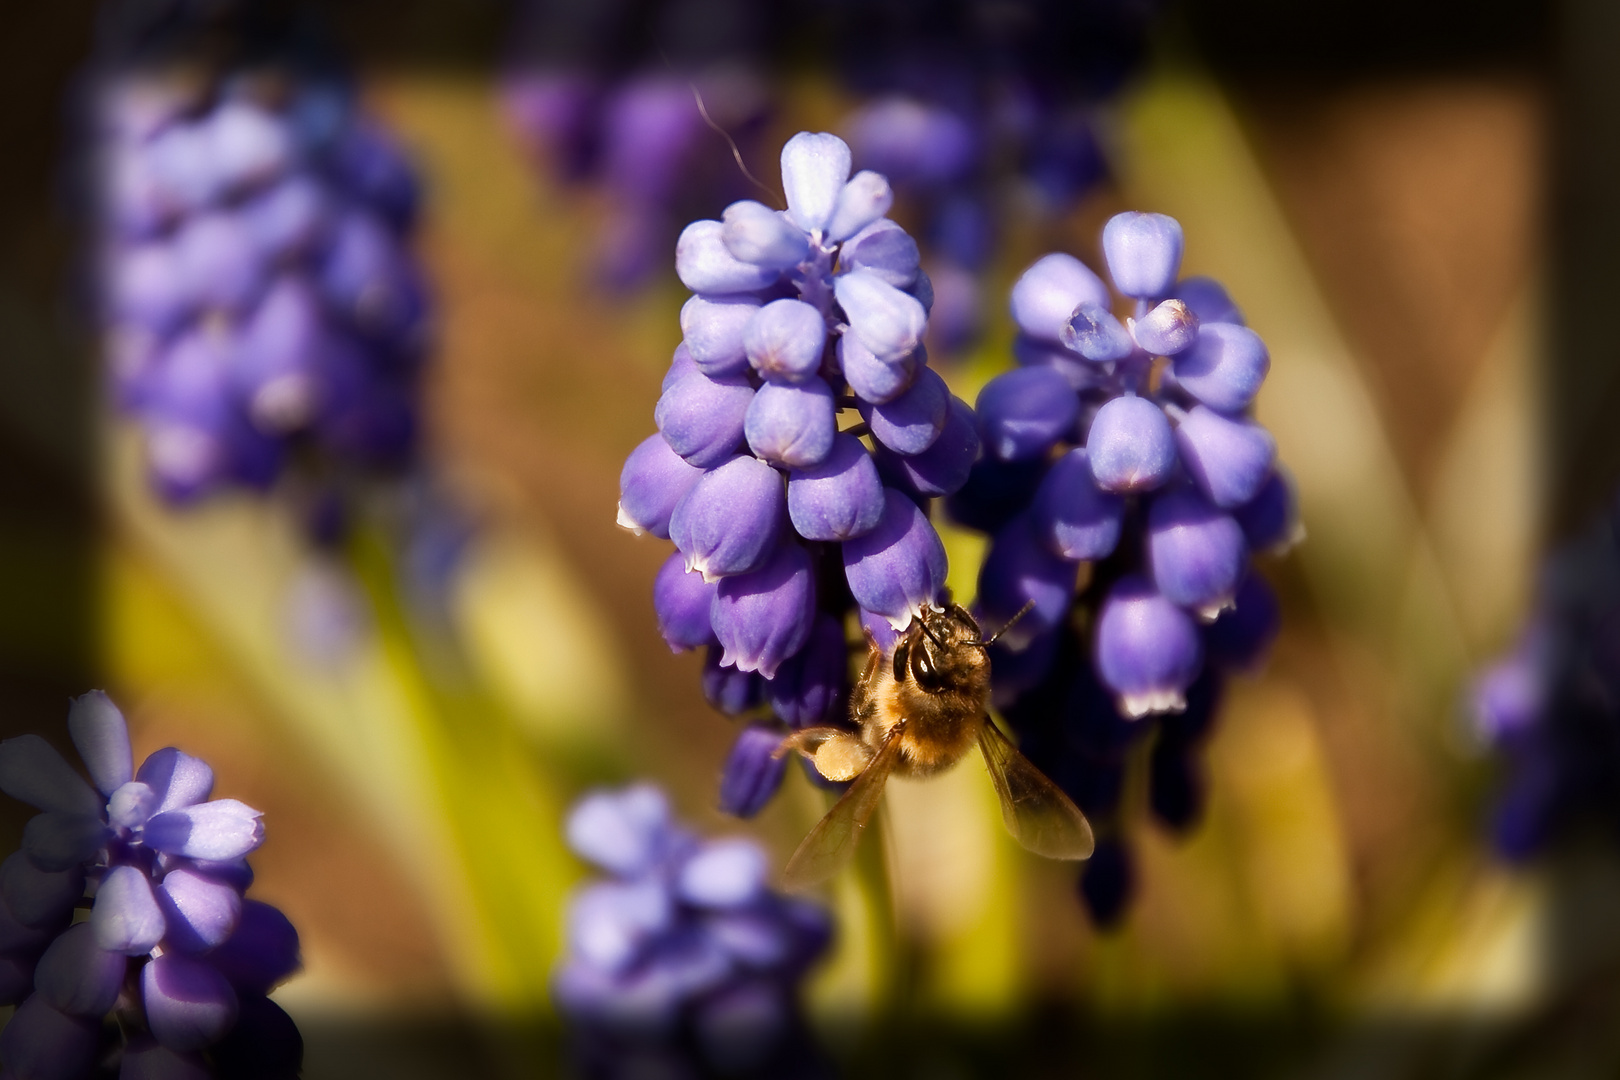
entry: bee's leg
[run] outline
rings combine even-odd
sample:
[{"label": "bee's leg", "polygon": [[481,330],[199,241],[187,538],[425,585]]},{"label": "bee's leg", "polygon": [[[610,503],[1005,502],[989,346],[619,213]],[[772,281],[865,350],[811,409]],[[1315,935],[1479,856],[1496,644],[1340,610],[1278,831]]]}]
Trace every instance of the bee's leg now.
[{"label": "bee's leg", "polygon": [[876,752],[853,733],[841,728],[825,726],[802,729],[784,738],[773,755],[779,757],[791,751],[796,751],[804,755],[824,778],[836,781],[852,780],[863,772]]},{"label": "bee's leg", "polygon": [[851,717],[858,725],[866,720],[872,712],[873,704],[871,698],[872,688],[882,664],[884,656],[883,650],[877,643],[870,629],[864,629],[867,650],[867,662],[864,670],[851,692]]}]

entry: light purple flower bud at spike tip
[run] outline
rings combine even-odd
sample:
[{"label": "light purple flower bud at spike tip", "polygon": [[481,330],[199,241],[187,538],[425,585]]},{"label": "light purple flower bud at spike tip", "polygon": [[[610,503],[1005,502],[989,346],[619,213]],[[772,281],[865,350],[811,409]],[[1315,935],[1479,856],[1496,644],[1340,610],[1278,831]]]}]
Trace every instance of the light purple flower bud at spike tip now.
[{"label": "light purple flower bud at spike tip", "polygon": [[1041,539],[1053,553],[1072,560],[1099,560],[1112,553],[1119,542],[1125,505],[1121,496],[1098,489],[1084,448],[1075,448],[1056,460],[1041,481],[1032,503],[1032,522]]},{"label": "light purple flower bud at spike tip", "polygon": [[257,107],[239,100],[223,102],[207,120],[207,134],[210,140],[211,157],[223,188],[228,192],[261,185],[273,179],[292,164],[295,151],[287,125]]},{"label": "light purple flower bud at spike tip", "polygon": [[208,1064],[196,1053],[181,1053],[168,1049],[149,1037],[133,1038],[124,1051],[117,1080],[212,1080],[215,1074]]},{"label": "light purple flower bud at spike tip", "polygon": [[19,850],[8,856],[0,866],[0,897],[15,920],[27,928],[50,929],[67,921],[77,900],[84,895],[85,873],[81,866],[73,866],[63,871],[51,872],[40,870],[29,861],[25,853]]},{"label": "light purple flower bud at spike tip", "polygon": [[1177,437],[1162,409],[1149,399],[1127,395],[1106,401],[1092,421],[1086,444],[1088,459],[1098,485],[1105,490],[1124,493],[1151,490],[1160,486],[1170,477],[1177,460]]},{"label": "light purple flower bud at spike tip", "polygon": [[1232,603],[1247,566],[1247,548],[1241,527],[1232,517],[1211,505],[1196,490],[1183,486],[1154,495],[1147,513],[1147,554],[1154,584],[1162,596],[1211,620]]},{"label": "light purple flower bud at spike tip", "polygon": [[683,556],[677,551],[671,555],[658,572],[653,586],[653,602],[660,632],[673,653],[713,644],[715,640],[709,620],[710,608],[716,585],[704,580],[701,574],[685,569]]},{"label": "light purple flower bud at spike tip", "polygon": [[781,153],[781,178],[790,217],[807,233],[823,232],[831,220],[843,188],[850,176],[851,162],[850,150],[843,140],[829,133],[800,132],[787,141]]},{"label": "light purple flower bud at spike tip", "polygon": [[1056,342],[1061,341],[1063,331],[1077,310],[1084,304],[1107,310],[1110,302],[1109,292],[1101,279],[1075,257],[1061,253],[1053,253],[1042,257],[1027,269],[1012,288],[1010,299],[1011,312],[1015,321],[1024,332],[1038,338]]},{"label": "light purple flower bud at spike tip", "polygon": [[1027,367],[1005,372],[995,377],[982,390],[974,407],[986,449],[1003,461],[1023,460],[1041,456],[1058,440],[1071,432],[1079,412],[1079,400],[1061,373],[1048,367]]},{"label": "light purple flower bud at spike tip", "polygon": [[765,855],[754,842],[738,838],[712,841],[702,845],[682,866],[675,883],[677,895],[685,903],[701,908],[722,909],[739,907],[756,899],[764,892],[766,867]]},{"label": "light purple flower bud at spike tip", "polygon": [[953,494],[965,485],[975,462],[979,459],[981,448],[976,416],[965,402],[953,396],[950,400],[946,421],[939,437],[922,453],[907,458],[880,448],[878,458],[883,475],[895,475],[897,483],[902,483],[926,498]]},{"label": "light purple flower bud at spike tip", "polygon": [[741,261],[730,252],[722,240],[724,226],[717,220],[699,220],[688,224],[678,238],[675,264],[678,277],[687,288],[696,293],[711,294],[746,293],[766,288],[778,279],[780,271]]},{"label": "light purple flower bud at spike tip", "polygon": [[831,243],[838,243],[854,235],[872,223],[884,217],[892,207],[893,193],[887,178],[878,172],[863,170],[854,175],[841,189],[831,218],[826,228],[826,240]]},{"label": "light purple flower bud at spike tip", "polygon": [[132,778],[133,765],[127,726],[122,713],[104,691],[94,690],[74,700],[70,707],[68,721],[70,735],[96,786],[104,794],[108,795]]},{"label": "light purple flower bud at spike tip", "polygon": [[1248,328],[1228,323],[1214,323],[1201,328],[1191,349],[1176,357],[1173,368],[1176,383],[1204,404],[1220,412],[1237,413],[1247,408],[1261,387],[1270,367],[1269,352],[1260,337]]},{"label": "light purple flower bud at spike tip", "polygon": [[132,956],[147,953],[162,940],[167,925],[146,874],[134,866],[122,865],[112,868],[102,881],[94,901],[89,922],[97,945],[106,950]]},{"label": "light purple flower bud at spike tip", "polygon": [[1028,513],[1018,515],[996,534],[980,570],[975,608],[987,634],[1006,624],[1031,600],[1035,606],[1005,633],[1002,639],[1010,649],[1019,650],[1064,618],[1076,589],[1077,564],[1052,553],[1037,532]]},{"label": "light purple flower bud at spike tip", "polygon": [[619,525],[637,534],[645,532],[661,539],[668,539],[670,522],[674,509],[704,474],[704,470],[690,464],[677,455],[663,436],[655,433],[636,447],[627,459],[620,476],[620,497],[617,520]]},{"label": "light purple flower bud at spike tip", "polygon": [[160,800],[156,792],[143,782],[132,781],[123,785],[111,794],[107,807],[108,823],[116,830],[131,830],[139,828],[157,811]]},{"label": "light purple flower bud at spike tip", "polygon": [[930,522],[916,504],[896,490],[885,490],[885,511],[877,527],[869,533],[843,543],[844,572],[853,596],[862,609],[885,617],[896,630],[904,629],[926,604],[934,603],[945,586],[948,563],[943,544]]},{"label": "light purple flower bud at spike tip", "polygon": [[787,487],[787,504],[790,521],[799,535],[811,540],[840,541],[864,534],[876,526],[883,512],[883,490],[873,458],[856,437],[838,433],[827,457],[816,465],[790,471]]},{"label": "light purple flower bud at spike tip", "polygon": [[659,857],[671,823],[670,808],[665,794],[652,784],[640,783],[618,790],[598,790],[588,793],[570,811],[565,824],[565,837],[570,848],[581,857],[616,875],[631,876],[644,872]]},{"label": "light purple flower bud at spike tip", "polygon": [[147,822],[144,833],[145,843],[156,850],[197,859],[224,861],[237,859],[257,848],[263,841],[264,832],[260,812],[232,799],[219,799],[160,813]]},{"label": "light purple flower bud at spike tip", "polygon": [[922,349],[892,361],[880,360],[852,334],[845,333],[838,338],[837,353],[840,367],[852,391],[861,400],[877,404],[886,403],[904,393],[914,380],[916,375],[926,364],[926,355]]},{"label": "light purple flower bud at spike tip", "polygon": [[723,766],[719,795],[719,809],[723,812],[744,819],[753,817],[769,802],[779,788],[785,775],[786,759],[772,756],[782,737],[778,731],[761,725],[748,725],[739,733]]},{"label": "light purple flower bud at spike tip", "polygon": [[244,310],[257,298],[265,283],[266,266],[255,255],[251,236],[238,216],[221,212],[210,212],[191,219],[176,236],[175,249],[180,277],[190,295],[206,307],[235,312]]},{"label": "light purple flower bud at spike tip", "polygon": [[236,1022],[239,1009],[237,996],[222,974],[206,962],[177,953],[167,952],[148,963],[142,973],[142,996],[150,1029],[154,1037],[167,1048],[183,1053],[201,1049],[222,1039]]},{"label": "light purple flower bud at spike tip", "polygon": [[714,377],[698,372],[676,382],[662,394],[655,408],[654,417],[658,430],[673,451],[694,468],[709,469],[723,463],[736,453],[744,435],[744,420],[756,393],[747,380],[739,375]]},{"label": "light purple flower bud at spike tip", "polygon": [[742,200],[728,206],[722,216],[721,239],[730,254],[741,262],[776,270],[785,270],[803,261],[809,255],[809,240],[804,232],[778,212],[756,201]]},{"label": "light purple flower bud at spike tip", "polygon": [[167,873],[155,891],[159,904],[164,911],[167,928],[164,945],[193,953],[204,952],[223,943],[236,928],[242,909],[242,895],[232,886],[185,867],[179,867]]},{"label": "light purple flower bud at spike tip", "polygon": [[899,289],[908,289],[917,281],[920,268],[920,252],[916,241],[899,224],[887,219],[881,219],[870,224],[845,242],[839,251],[839,265],[842,273],[864,270]]},{"label": "light purple flower bud at spike tip", "polygon": [[1245,321],[1241,312],[1232,301],[1225,289],[1217,282],[1207,277],[1195,276],[1181,280],[1177,285],[1173,295],[1188,305],[1197,315],[1201,324],[1222,323],[1244,325]]},{"label": "light purple flower bud at spike tip", "polygon": [[5,1063],[5,1077],[20,1080],[78,1080],[90,1074],[100,1045],[101,1019],[69,1016],[50,1006],[40,994],[34,994],[22,1003],[0,1034],[0,1057]]},{"label": "light purple flower bud at spike tip", "polygon": [[788,501],[781,474],[763,461],[741,455],[702,475],[669,517],[669,536],[687,559],[687,568],[700,572],[706,582],[734,573],[747,573],[761,566],[777,542]]},{"label": "light purple flower bud at spike tip", "polygon": [[1064,347],[1095,363],[1106,363],[1120,360],[1130,355],[1135,346],[1130,333],[1105,307],[1084,302],[1061,328],[1061,341]]},{"label": "light purple flower bud at spike tip", "polygon": [[99,814],[89,814],[49,811],[30,818],[24,828],[22,847],[30,861],[39,869],[51,872],[64,871],[93,857],[108,840],[111,833]]},{"label": "light purple flower bud at spike tip", "polygon": [[671,364],[664,377],[661,384],[661,392],[667,390],[673,383],[686,376],[697,372],[699,369],[684,341],[674,349]]},{"label": "light purple flower bud at spike tip", "polygon": [[849,319],[850,330],[878,360],[894,363],[918,348],[926,327],[926,311],[918,300],[890,284],[869,270],[859,270],[837,276],[834,281],[835,297]]},{"label": "light purple flower bud at spike tip", "polygon": [[815,375],[821,364],[826,338],[826,325],[822,314],[812,305],[797,299],[779,299],[763,306],[750,320],[744,338],[746,355],[753,367],[767,377],[787,381],[799,381]]},{"label": "light purple flower bud at spike tip", "polygon": [[930,447],[943,431],[948,414],[951,395],[943,379],[933,369],[921,368],[909,389],[891,401],[883,404],[861,403],[859,411],[870,426],[873,438],[898,454],[910,456],[922,453]]},{"label": "light purple flower bud at spike tip", "polygon": [[1170,356],[1179,354],[1192,347],[1199,337],[1199,321],[1193,311],[1178,299],[1168,299],[1157,305],[1140,319],[1134,321],[1131,329],[1136,343],[1148,353],[1158,356]]},{"label": "light purple flower bud at spike tip", "polygon": [[1102,242],[1111,277],[1121,293],[1134,298],[1147,299],[1164,296],[1173,289],[1180,266],[1183,250],[1183,234],[1180,224],[1174,219],[1162,214],[1139,212],[1125,212],[1114,216],[1104,226]]},{"label": "light purple flower bud at spike tip", "polygon": [[691,357],[701,371],[713,377],[743,374],[748,368],[748,359],[745,341],[748,328],[760,308],[760,299],[750,296],[708,296],[698,295],[688,299],[681,309],[680,320],[684,341]]},{"label": "light purple flower bud at spike tip", "polygon": [[124,954],[103,949],[96,944],[91,926],[86,922],[71,927],[56,939],[41,958],[35,972],[35,985],[40,995],[53,1007],[69,1015],[99,1018],[113,1006],[121,990],[128,962]]},{"label": "light purple flower bud at spike tip", "polygon": [[167,747],[147,756],[137,773],[137,780],[147,784],[160,798],[158,813],[205,801],[211,793],[214,779],[211,767],[201,760],[172,747]]},{"label": "light purple flower bud at spike tip", "polygon": [[1251,550],[1280,555],[1304,538],[1304,528],[1299,519],[1296,493],[1291,478],[1282,466],[1275,466],[1272,472],[1252,499],[1231,511],[1242,527]]},{"label": "light purple flower bud at spike tip", "polygon": [[1182,461],[1202,492],[1216,505],[1224,509],[1237,507],[1252,500],[1260,491],[1271,471],[1276,454],[1275,440],[1264,427],[1243,418],[1230,418],[1201,405],[1190,410],[1174,432]]},{"label": "light purple flower bud at spike tip", "polygon": [[1206,654],[1208,662],[1226,670],[1252,674],[1257,673],[1281,627],[1281,613],[1276,595],[1262,575],[1252,572],[1247,574],[1237,591],[1233,608],[1224,611],[1204,632]]},{"label": "light purple flower bud at spike tip", "polygon": [[706,701],[711,707],[727,716],[739,716],[754,709],[763,702],[765,680],[756,673],[739,671],[734,667],[722,666],[723,649],[717,642],[706,650],[703,668],[700,675],[700,685]]},{"label": "light purple flower bud at spike tip", "polygon": [[813,377],[801,383],[783,383],[767,380],[749,403],[744,420],[744,431],[749,446],[756,455],[770,462],[790,468],[807,468],[824,462],[832,450],[837,432],[837,404],[831,389],[823,379]]},{"label": "light purple flower bud at spike tip", "polygon": [[774,677],[780,664],[803,647],[809,636],[816,614],[815,578],[808,553],[795,542],[781,543],[768,561],[757,571],[722,579],[711,609],[711,621],[724,652],[720,664],[746,672],[758,671],[766,680]]},{"label": "light purple flower bud at spike tip", "polygon": [[235,932],[221,945],[208,955],[208,960],[241,995],[264,995],[297,971],[301,963],[298,933],[290,921],[279,909],[262,902],[249,899],[243,901],[240,917]]},{"label": "light purple flower bud at spike tip", "polygon": [[177,329],[192,313],[196,301],[181,277],[178,254],[174,245],[154,241],[121,251],[111,262],[107,286],[113,308],[120,319],[140,326],[158,335],[166,335]]},{"label": "light purple flower bud at spike tip", "polygon": [[46,811],[96,814],[101,810],[102,800],[68,764],[58,751],[39,735],[27,734],[0,742],[0,790],[18,800]]},{"label": "light purple flower bud at spike tip", "polygon": [[1197,629],[1190,615],[1158,593],[1146,579],[1133,574],[1117,582],[1102,606],[1095,635],[1095,654],[1098,676],[1116,695],[1121,712],[1132,720],[1153,713],[1182,711],[1185,707],[1185,691],[1197,676],[1202,664],[1202,649]]},{"label": "light purple flower bud at spike tip", "polygon": [[792,728],[803,728],[834,718],[847,672],[848,652],[842,625],[838,619],[824,613],[818,614],[806,645],[779,668],[776,677],[768,682],[767,693],[774,713]]}]

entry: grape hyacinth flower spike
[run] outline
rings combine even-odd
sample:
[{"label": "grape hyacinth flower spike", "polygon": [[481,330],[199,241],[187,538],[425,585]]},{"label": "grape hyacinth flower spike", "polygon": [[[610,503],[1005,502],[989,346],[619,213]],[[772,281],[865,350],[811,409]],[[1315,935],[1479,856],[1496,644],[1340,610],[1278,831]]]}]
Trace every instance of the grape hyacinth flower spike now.
[{"label": "grape hyacinth flower spike", "polygon": [[[946,555],[927,513],[932,499],[961,489],[982,449],[975,415],[929,366],[923,345],[932,293],[913,239],[889,217],[893,195],[885,178],[869,170],[852,174],[850,148],[833,134],[800,132],[780,154],[785,211],[747,199],[727,206],[718,220],[693,221],[681,234],[675,252],[676,273],[693,294],[681,310],[681,338],[653,415],[659,431],[632,451],[621,476],[618,522],[632,531],[671,539],[677,550],[658,576],[653,598],[660,629],[673,650],[707,647],[704,690],[717,709],[737,716],[768,701],[777,721],[744,727],[726,767],[721,803],[745,817],[765,805],[782,778],[781,764],[758,752],[766,733],[841,721],[848,680],[843,628],[857,610],[898,630],[943,593]],[[1058,426],[1073,427],[1073,407]]]},{"label": "grape hyacinth flower spike", "polygon": [[[298,935],[281,911],[244,896],[253,878],[245,857],[263,842],[260,813],[233,799],[210,799],[214,775],[205,763],[173,748],[158,750],[135,769],[125,719],[105,693],[93,691],[73,701],[67,726],[89,776],[88,784],[43,737],[26,735],[0,742],[0,790],[43,811],[25,827],[22,849],[0,862],[0,999],[19,1008],[0,1036],[0,1065],[22,1080],[88,1078],[110,1052],[122,1058],[121,1076],[211,1076],[232,1061],[253,1060],[267,1077],[294,1077],[303,1048],[294,1024],[266,995],[299,967]],[[117,1021],[118,1042],[109,1046],[102,1018],[110,1012]]]},{"label": "grape hyacinth flower spike", "polygon": [[978,611],[992,624],[1031,603],[1030,614],[996,646],[994,700],[1028,744],[1030,757],[1062,785],[1106,834],[1108,859],[1097,861],[1081,894],[1101,922],[1118,916],[1130,877],[1128,844],[1115,819],[1123,754],[1156,726],[1149,800],[1162,824],[1180,830],[1194,822],[1201,803],[1197,755],[1227,673],[1255,671],[1277,629],[1278,602],[1250,560],[1254,552],[1279,553],[1301,535],[1292,485],[1276,460],[1276,441],[1252,416],[1252,405],[1271,363],[1268,349],[1221,287],[1210,279],[1179,277],[1185,241],[1180,224],[1163,214],[1127,212],[1108,220],[1101,235],[1109,283],[1073,256],[1054,252],[1035,261],[1015,283],[1010,298],[1019,366],[989,381],[976,408],[984,455],[947,508],[960,523],[993,536],[980,576]]},{"label": "grape hyacinth flower spike", "polygon": [[553,998],[573,1031],[573,1047],[584,1075],[622,1075],[614,1069],[633,1060],[663,1075],[818,1076],[799,1004],[801,981],[830,944],[832,926],[826,913],[814,904],[777,895],[765,886],[766,855],[749,840],[702,840],[675,823],[663,791],[646,783],[588,793],[571,810],[564,829],[572,850],[609,876],[577,890],[567,912],[566,957],[553,976]]},{"label": "grape hyacinth flower spike", "polygon": [[[420,376],[433,310],[410,243],[420,194],[415,172],[395,139],[361,111],[341,76],[301,60],[297,47],[267,46],[272,56],[250,69],[227,62],[204,78],[180,78],[136,49],[110,58],[94,86],[88,137],[98,210],[93,282],[114,400],[144,431],[150,480],[163,499],[182,505],[233,485],[262,490],[312,452],[330,469],[389,470],[408,464],[415,447]],[[177,44],[199,74],[210,66]]]}]

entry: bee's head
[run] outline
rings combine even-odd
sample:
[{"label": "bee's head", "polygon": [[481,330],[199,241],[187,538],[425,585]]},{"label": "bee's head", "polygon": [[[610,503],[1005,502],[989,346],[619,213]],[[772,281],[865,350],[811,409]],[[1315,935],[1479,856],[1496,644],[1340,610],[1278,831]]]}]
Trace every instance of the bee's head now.
[{"label": "bee's head", "polygon": [[980,640],[980,628],[970,613],[957,604],[942,607],[926,606],[896,647],[894,657],[894,678],[902,683],[909,679],[926,692],[935,693],[973,681],[989,665],[984,642]]}]

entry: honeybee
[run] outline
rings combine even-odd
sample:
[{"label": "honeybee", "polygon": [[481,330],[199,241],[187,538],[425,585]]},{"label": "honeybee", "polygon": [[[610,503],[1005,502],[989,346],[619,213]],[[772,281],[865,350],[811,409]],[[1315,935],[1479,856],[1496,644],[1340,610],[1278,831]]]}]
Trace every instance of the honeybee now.
[{"label": "honeybee", "polygon": [[992,669],[987,649],[1022,613],[986,640],[972,614],[953,602],[943,607],[928,605],[909,625],[888,655],[867,631],[867,663],[851,697],[851,717],[859,732],[832,726],[809,727],[786,737],[775,754],[803,753],[824,778],[854,782],[799,846],[784,870],[784,885],[791,890],[807,887],[830,877],[852,857],[859,835],[872,817],[890,774],[923,778],[950,768],[978,744],[999,797],[1004,825],[1030,851],[1053,859],[1087,859],[1095,844],[1090,825],[1070,798],[1021,754],[985,713]]}]

